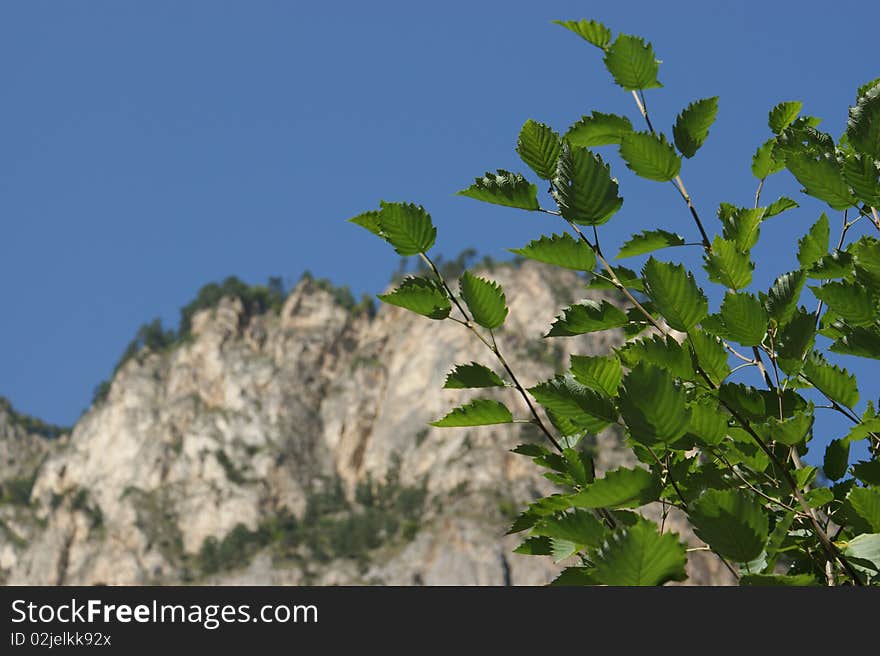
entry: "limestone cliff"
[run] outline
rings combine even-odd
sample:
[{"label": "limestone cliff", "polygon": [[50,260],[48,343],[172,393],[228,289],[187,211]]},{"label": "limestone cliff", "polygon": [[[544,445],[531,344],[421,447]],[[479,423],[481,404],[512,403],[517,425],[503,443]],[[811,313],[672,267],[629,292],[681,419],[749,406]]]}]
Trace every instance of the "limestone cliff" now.
[{"label": "limestone cliff", "polygon": [[[453,363],[475,361],[493,364],[485,348],[456,323],[433,321],[387,306],[374,315],[346,310],[315,282],[305,278],[290,294],[280,311],[251,316],[238,300],[228,298],[193,317],[191,338],[163,352],[143,350],[117,371],[106,398],[87,411],[69,434],[50,440],[27,432],[0,406],[0,484],[13,491],[0,507],[0,581],[10,584],[165,584],[185,582],[254,584],[541,584],[550,581],[557,568],[548,559],[514,555],[517,536],[503,537],[506,526],[523,504],[552,489],[529,459],[509,452],[518,443],[539,438],[528,425],[459,429],[431,429],[426,423],[470,397],[469,392],[440,389]],[[528,263],[519,267],[501,266],[492,274],[506,289],[511,313],[498,341],[524,380],[535,383],[563,366],[569,351],[588,354],[608,351],[620,334],[540,341],[554,315],[565,305],[592,294],[575,275]],[[596,439],[600,468],[615,466],[628,459],[617,435],[609,431]],[[715,561],[699,558],[690,564],[694,582],[723,581]],[[519,401],[511,392],[500,396],[525,416]]]}]

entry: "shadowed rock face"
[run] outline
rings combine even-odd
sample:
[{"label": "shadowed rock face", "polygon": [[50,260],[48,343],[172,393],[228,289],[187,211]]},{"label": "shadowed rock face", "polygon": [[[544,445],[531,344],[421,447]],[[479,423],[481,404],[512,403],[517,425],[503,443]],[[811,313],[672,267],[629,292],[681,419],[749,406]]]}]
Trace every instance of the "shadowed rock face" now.
[{"label": "shadowed rock face", "polygon": [[[0,581],[10,584],[168,584],[186,582],[238,584],[544,584],[559,570],[547,559],[512,554],[519,537],[503,535],[512,518],[527,502],[553,489],[529,459],[508,452],[518,443],[540,439],[527,425],[435,430],[425,424],[475,395],[468,391],[440,389],[452,364],[473,361],[494,364],[485,348],[457,323],[432,321],[395,308],[382,307],[375,318],[346,311],[312,281],[303,280],[279,312],[249,318],[238,301],[229,299],[193,317],[193,338],[162,354],[144,351],[121,367],[105,400],[88,410],[69,435],[50,441],[26,433],[0,407],[0,482],[33,478],[15,500],[0,505]],[[498,342],[525,383],[537,382],[563,367],[569,353],[606,353],[622,336],[612,333],[541,341],[558,309],[590,294],[575,275],[530,264],[499,267],[492,275],[505,287],[511,311]],[[600,470],[631,461],[614,432],[596,438]],[[690,564],[693,583],[726,582],[719,563],[698,553]],[[526,410],[511,392],[497,395],[524,418]],[[673,515],[672,527],[684,525]]]}]

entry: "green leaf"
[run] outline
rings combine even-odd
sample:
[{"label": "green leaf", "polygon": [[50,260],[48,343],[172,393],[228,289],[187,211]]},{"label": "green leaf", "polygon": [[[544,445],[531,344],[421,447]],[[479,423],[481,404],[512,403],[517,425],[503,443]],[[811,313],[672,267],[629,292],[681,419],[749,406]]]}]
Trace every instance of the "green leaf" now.
[{"label": "green leaf", "polygon": [[611,176],[609,167],[600,156],[584,148],[571,147],[568,143],[563,143],[558,162],[556,175],[552,182],[552,194],[557,203],[564,218],[573,222],[584,225],[601,225],[608,221],[622,206],[623,200],[618,194],[618,184]]},{"label": "green leaf", "polygon": [[759,503],[739,490],[720,490],[710,489],[705,492],[695,501],[690,504],[690,518],[696,534],[719,554],[738,562],[749,562],[760,556],[764,549],[769,533],[768,519]]},{"label": "green leaf", "polygon": [[704,143],[709,133],[709,129],[715,120],[718,108],[718,96],[693,102],[678,115],[673,130],[675,143],[681,154],[690,159]]},{"label": "green leaf", "polygon": [[869,330],[862,328],[853,328],[845,335],[836,340],[829,349],[835,353],[854,355],[867,358],[880,359],[880,332],[876,328]]},{"label": "green leaf", "polygon": [[739,582],[740,586],[794,586],[801,587],[819,585],[813,574],[803,574],[788,575],[774,574],[748,574],[741,576]]},{"label": "green leaf", "polygon": [[618,259],[644,254],[663,248],[683,245],[686,243],[684,238],[678,234],[669,232],[661,229],[643,231],[634,235],[622,246],[620,251],[617,256]]},{"label": "green leaf", "polygon": [[606,396],[611,397],[615,396],[622,378],[622,371],[621,364],[617,356],[612,354],[607,356],[585,356],[571,355],[571,371],[575,380],[590,389]]},{"label": "green leaf", "polygon": [[487,172],[482,178],[476,178],[474,184],[464,190],[458,192],[459,195],[494,204],[529,210],[536,210],[540,208],[537,198],[537,187],[519,174],[499,169],[496,173]]},{"label": "green leaf", "polygon": [[[620,283],[625,287],[632,290],[643,292],[644,288],[643,282],[635,271],[623,266],[611,267]],[[615,289],[614,285],[604,277],[594,277],[587,286],[588,289],[598,290]]]},{"label": "green leaf", "polygon": [[753,423],[753,427],[765,441],[773,441],[790,446],[795,446],[808,439],[813,425],[814,417],[812,409],[796,413],[791,417],[781,421],[774,417],[768,417],[767,421],[761,424]]},{"label": "green leaf", "polygon": [[606,26],[599,22],[592,20],[581,19],[580,21],[576,21],[572,20],[566,21],[555,20],[554,23],[566,28],[588,41],[588,42],[601,49],[606,49],[611,40],[612,33]]},{"label": "green leaf", "polygon": [[617,413],[611,401],[590,390],[573,380],[558,376],[528,389],[529,393],[546,409],[562,419],[570,421],[593,434],[599,432],[617,420]]},{"label": "green leaf", "polygon": [[617,529],[594,556],[595,570],[593,576],[598,581],[606,585],[625,586],[657,586],[669,581],[681,581],[685,579],[686,552],[685,547],[674,533],[661,534],[653,522],[641,518],[632,526]]},{"label": "green leaf", "polygon": [[475,322],[488,329],[495,329],[502,325],[508,313],[505,295],[501,287],[497,283],[473,275],[465,270],[459,281],[461,294],[471,313]]},{"label": "green leaf", "polygon": [[859,561],[856,566],[857,568],[875,575],[880,571],[880,533],[874,533],[859,535],[848,542],[846,547],[843,552],[851,562],[855,560]]},{"label": "green leaf", "polygon": [[854,476],[865,484],[880,487],[880,460],[871,460],[867,461],[860,461],[854,464],[852,468]]},{"label": "green leaf", "polygon": [[778,277],[769,291],[765,302],[765,306],[769,317],[781,326],[788,322],[794,314],[806,276],[802,270],[796,270],[782,275]]},{"label": "green leaf", "polygon": [[689,404],[691,415],[687,431],[701,442],[710,446],[716,446],[720,444],[728,431],[728,415],[720,409],[717,403],[710,398],[702,398]]},{"label": "green leaf", "polygon": [[880,533],[880,494],[877,490],[859,487],[853,487],[847,496],[848,500],[857,514],[864,519],[875,533]]},{"label": "green leaf", "polygon": [[670,181],[678,175],[681,165],[681,159],[663,135],[658,136],[649,132],[632,132],[623,136],[620,147],[620,154],[627,166],[639,176],[649,179],[662,182]]},{"label": "green leaf", "polygon": [[829,363],[825,359],[820,353],[814,351],[805,359],[803,372],[813,385],[827,396],[845,407],[852,408],[857,404],[859,397],[859,392],[856,378],[847,371]]},{"label": "green leaf", "polygon": [[859,87],[857,91],[857,101],[860,99],[869,91],[880,85],[880,76],[867,82]]},{"label": "green leaf", "polygon": [[561,149],[561,138],[553,129],[542,123],[530,119],[523,125],[518,138],[517,151],[523,161],[542,179],[549,180],[556,174],[557,162]]},{"label": "green leaf", "polygon": [[642,273],[647,294],[672,328],[681,331],[688,331],[700,322],[708,313],[708,302],[702,291],[697,285],[692,274],[681,265],[657,261],[651,256],[644,266]]},{"label": "green leaf", "polygon": [[380,235],[393,246],[398,254],[405,256],[414,255],[428,251],[436,241],[436,229],[433,225],[429,214],[420,206],[407,203],[391,203],[382,201],[378,219],[378,224]]},{"label": "green leaf", "polygon": [[869,206],[880,207],[880,181],[878,177],[880,173],[880,164],[870,158],[857,153],[853,153],[845,158],[842,171],[844,179],[858,199]]},{"label": "green leaf", "polygon": [[812,489],[805,494],[805,499],[812,508],[820,508],[832,502],[835,498],[832,490],[824,487],[818,487]]},{"label": "green leaf", "polygon": [[751,283],[754,266],[748,254],[740,249],[735,242],[724,239],[720,236],[716,236],[712,243],[712,253],[704,255],[704,266],[710,281],[718,283],[735,290],[746,288]]},{"label": "green leaf", "polygon": [[635,508],[659,499],[661,485],[659,479],[650,472],[640,468],[633,469],[622,467],[606,473],[604,477],[598,479],[570,498],[571,503],[574,507],[583,508]]},{"label": "green leaf", "polygon": [[577,122],[570,127],[564,138],[573,146],[588,148],[605,145],[620,144],[624,135],[633,131],[633,127],[629,119],[623,116],[594,111],[588,116],[584,116]]},{"label": "green leaf", "polygon": [[734,341],[745,346],[754,346],[760,344],[765,336],[769,317],[761,302],[752,294],[743,292],[737,293],[727,291],[722,303],[720,313],[704,320],[702,325],[706,329],[720,337]]},{"label": "green leaf", "polygon": [[855,204],[855,200],[850,193],[849,188],[842,176],[841,170],[837,162],[829,157],[821,157],[817,160],[805,152],[796,152],[786,157],[786,165],[789,170],[804,187],[804,192],[825,202],[835,210],[843,210]]},{"label": "green leaf", "polygon": [[722,221],[724,238],[733,241],[740,251],[747,252],[755,245],[758,239],[760,225],[765,215],[765,208],[735,208],[724,203],[718,213]]},{"label": "green leaf", "polygon": [[592,300],[585,300],[565,309],[562,315],[556,318],[547,336],[571,336],[600,331],[625,325],[629,320],[626,314],[606,300],[602,300],[601,304]]},{"label": "green leaf", "polygon": [[671,336],[664,337],[656,335],[642,338],[628,342],[617,350],[621,360],[626,366],[631,368],[642,362],[664,369],[675,377],[690,381],[694,376],[694,371],[689,350],[685,349]]},{"label": "green leaf", "polygon": [[701,368],[704,372],[716,386],[721,384],[730,372],[727,354],[721,341],[716,337],[700,330],[691,330],[688,337]]},{"label": "green leaf", "polygon": [[751,168],[753,175],[760,180],[762,180],[773,174],[777,173],[785,168],[785,164],[784,160],[778,160],[774,158],[774,148],[776,145],[776,139],[772,138],[759,147],[753,156]]},{"label": "green leaf", "polygon": [[640,362],[625,375],[619,399],[620,412],[628,427],[633,440],[641,444],[651,445],[657,442],[671,444],[684,434],[690,421],[690,412],[687,408],[687,396],[683,387],[675,381],[669,372],[661,368]]},{"label": "green leaf", "polygon": [[606,51],[604,61],[607,68],[612,75],[616,84],[629,91],[663,87],[657,78],[660,63],[656,58],[651,44],[646,42],[640,37],[620,33],[612,45]]},{"label": "green leaf", "polygon": [[379,299],[385,303],[401,307],[436,320],[444,319],[449,316],[451,309],[450,301],[444,289],[431,279],[420,277],[409,277],[404,279],[398,288],[387,294],[378,295]]},{"label": "green leaf", "polygon": [[795,375],[801,368],[803,355],[811,348],[815,338],[815,316],[811,313],[802,308],[797,308],[788,323],[778,332],[775,345],[780,366],[788,375]]},{"label": "green leaf", "polygon": [[542,555],[546,556],[551,555],[552,551],[551,540],[546,537],[529,537],[512,552],[523,555]]},{"label": "green leaf", "polygon": [[763,218],[766,219],[776,216],[788,210],[798,208],[799,204],[794,200],[784,196],[782,196],[765,208]]},{"label": "green leaf", "polygon": [[478,399],[456,408],[441,419],[430,423],[436,427],[462,427],[512,423],[513,417],[505,405],[498,401],[487,399]]},{"label": "green leaf", "polygon": [[787,101],[777,104],[770,112],[768,118],[768,123],[770,128],[775,134],[779,134],[795,120],[802,108],[802,102],[798,101]]},{"label": "green leaf", "polygon": [[567,567],[548,585],[553,586],[593,586],[598,583],[593,577],[592,568],[586,567]]},{"label": "green leaf", "polygon": [[448,374],[443,388],[450,389],[482,388],[491,387],[501,387],[506,386],[504,382],[495,372],[481,364],[472,361],[470,364],[459,364]]},{"label": "green leaf", "polygon": [[578,271],[592,271],[597,259],[592,249],[583,242],[575,239],[568,232],[561,235],[543,236],[538,240],[533,240],[523,248],[517,249],[510,249],[513,253],[530,259]]},{"label": "green leaf", "polygon": [[850,143],[856,151],[874,160],[880,160],[880,85],[877,85],[864,93],[858,100],[857,104],[849,110],[849,117],[847,122],[846,135]]},{"label": "green leaf", "polygon": [[348,220],[348,222],[361,226],[372,233],[377,236],[382,237],[381,230],[379,223],[380,211],[371,210],[363,213]]},{"label": "green leaf", "polygon": [[[736,410],[738,414],[753,422],[761,422],[766,421],[767,417],[779,415],[779,397],[776,392],[769,390],[760,390],[750,386],[734,383],[723,383],[718,390],[719,398],[724,405]],[[808,407],[806,401],[791,389],[785,389],[782,395],[783,417],[790,417],[795,413]],[[747,443],[751,443],[751,438],[743,430],[743,438]]]},{"label": "green leaf", "polygon": [[878,319],[877,300],[868,288],[862,285],[845,282],[829,282],[819,287],[814,286],[810,287],[816,297],[826,303],[830,309],[853,325],[870,326]]},{"label": "green leaf", "polygon": [[835,439],[830,441],[826,448],[823,465],[823,470],[826,477],[831,480],[837,480],[843,477],[847,471],[850,447],[848,443],[841,440]]},{"label": "green leaf", "polygon": [[596,548],[600,545],[606,533],[604,526],[590,513],[582,510],[575,509],[556,516],[547,518],[539,522],[533,529],[533,534],[561,540],[566,540],[582,547]]},{"label": "green leaf", "polygon": [[822,256],[811,268],[807,270],[807,277],[815,279],[828,279],[846,277],[851,276],[853,269],[853,258],[847,251],[835,251]]}]

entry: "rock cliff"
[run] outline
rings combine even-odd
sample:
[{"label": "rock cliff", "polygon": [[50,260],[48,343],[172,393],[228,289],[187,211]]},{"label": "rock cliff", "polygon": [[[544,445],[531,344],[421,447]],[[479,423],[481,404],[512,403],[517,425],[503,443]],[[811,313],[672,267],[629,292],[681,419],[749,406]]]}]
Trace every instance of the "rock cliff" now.
[{"label": "rock cliff", "polygon": [[[529,459],[509,452],[516,444],[540,439],[529,425],[457,429],[433,429],[426,424],[473,394],[440,388],[454,363],[476,361],[493,364],[484,346],[458,324],[428,320],[392,307],[381,307],[376,315],[342,308],[328,291],[306,277],[291,293],[280,310],[251,316],[237,299],[225,298],[215,307],[195,314],[189,339],[159,353],[145,348],[117,371],[105,398],[87,411],[68,434],[51,439],[29,432],[8,408],[0,407],[0,486],[0,581],[9,584],[165,584],[195,582],[216,584],[544,584],[558,569],[548,559],[516,555],[517,536],[503,536],[506,526],[525,503],[552,489]],[[523,379],[535,383],[563,367],[569,353],[605,353],[622,335],[608,334],[540,341],[557,310],[583,297],[597,297],[575,275],[530,264],[498,267],[492,274],[506,289],[511,313],[498,341]],[[595,439],[600,469],[615,466],[628,460],[618,435],[610,430]],[[717,562],[697,554],[690,564],[693,583],[725,581]],[[511,392],[499,396],[524,416],[524,408]]]}]

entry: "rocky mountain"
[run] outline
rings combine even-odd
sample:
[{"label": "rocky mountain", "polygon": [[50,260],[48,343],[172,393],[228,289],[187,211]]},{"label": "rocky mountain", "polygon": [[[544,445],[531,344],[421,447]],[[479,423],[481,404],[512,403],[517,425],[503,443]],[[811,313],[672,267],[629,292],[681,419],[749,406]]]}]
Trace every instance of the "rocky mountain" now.
[{"label": "rocky mountain", "polygon": [[[9,584],[166,584],[195,582],[211,584],[544,584],[560,569],[547,559],[512,554],[519,536],[503,536],[507,526],[524,504],[553,489],[529,459],[509,452],[516,444],[540,439],[530,425],[438,430],[426,424],[474,394],[440,388],[453,363],[476,361],[493,364],[486,349],[458,324],[432,321],[386,305],[375,314],[343,307],[326,288],[305,277],[277,311],[251,314],[239,299],[227,297],[194,315],[188,338],[166,349],[143,349],[117,370],[105,397],[86,412],[68,435],[44,437],[7,406],[0,406],[0,581]],[[565,340],[539,340],[560,308],[584,297],[599,298],[573,274],[529,264],[499,266],[491,275],[505,287],[511,311],[498,340],[515,370],[529,383],[548,377],[567,360],[568,351],[586,354],[604,353],[623,335],[603,334]],[[610,430],[594,439],[600,470],[629,461],[619,435]],[[720,564],[696,552],[689,565],[693,583],[725,582]],[[525,416],[520,400],[506,390],[499,396]]]}]

